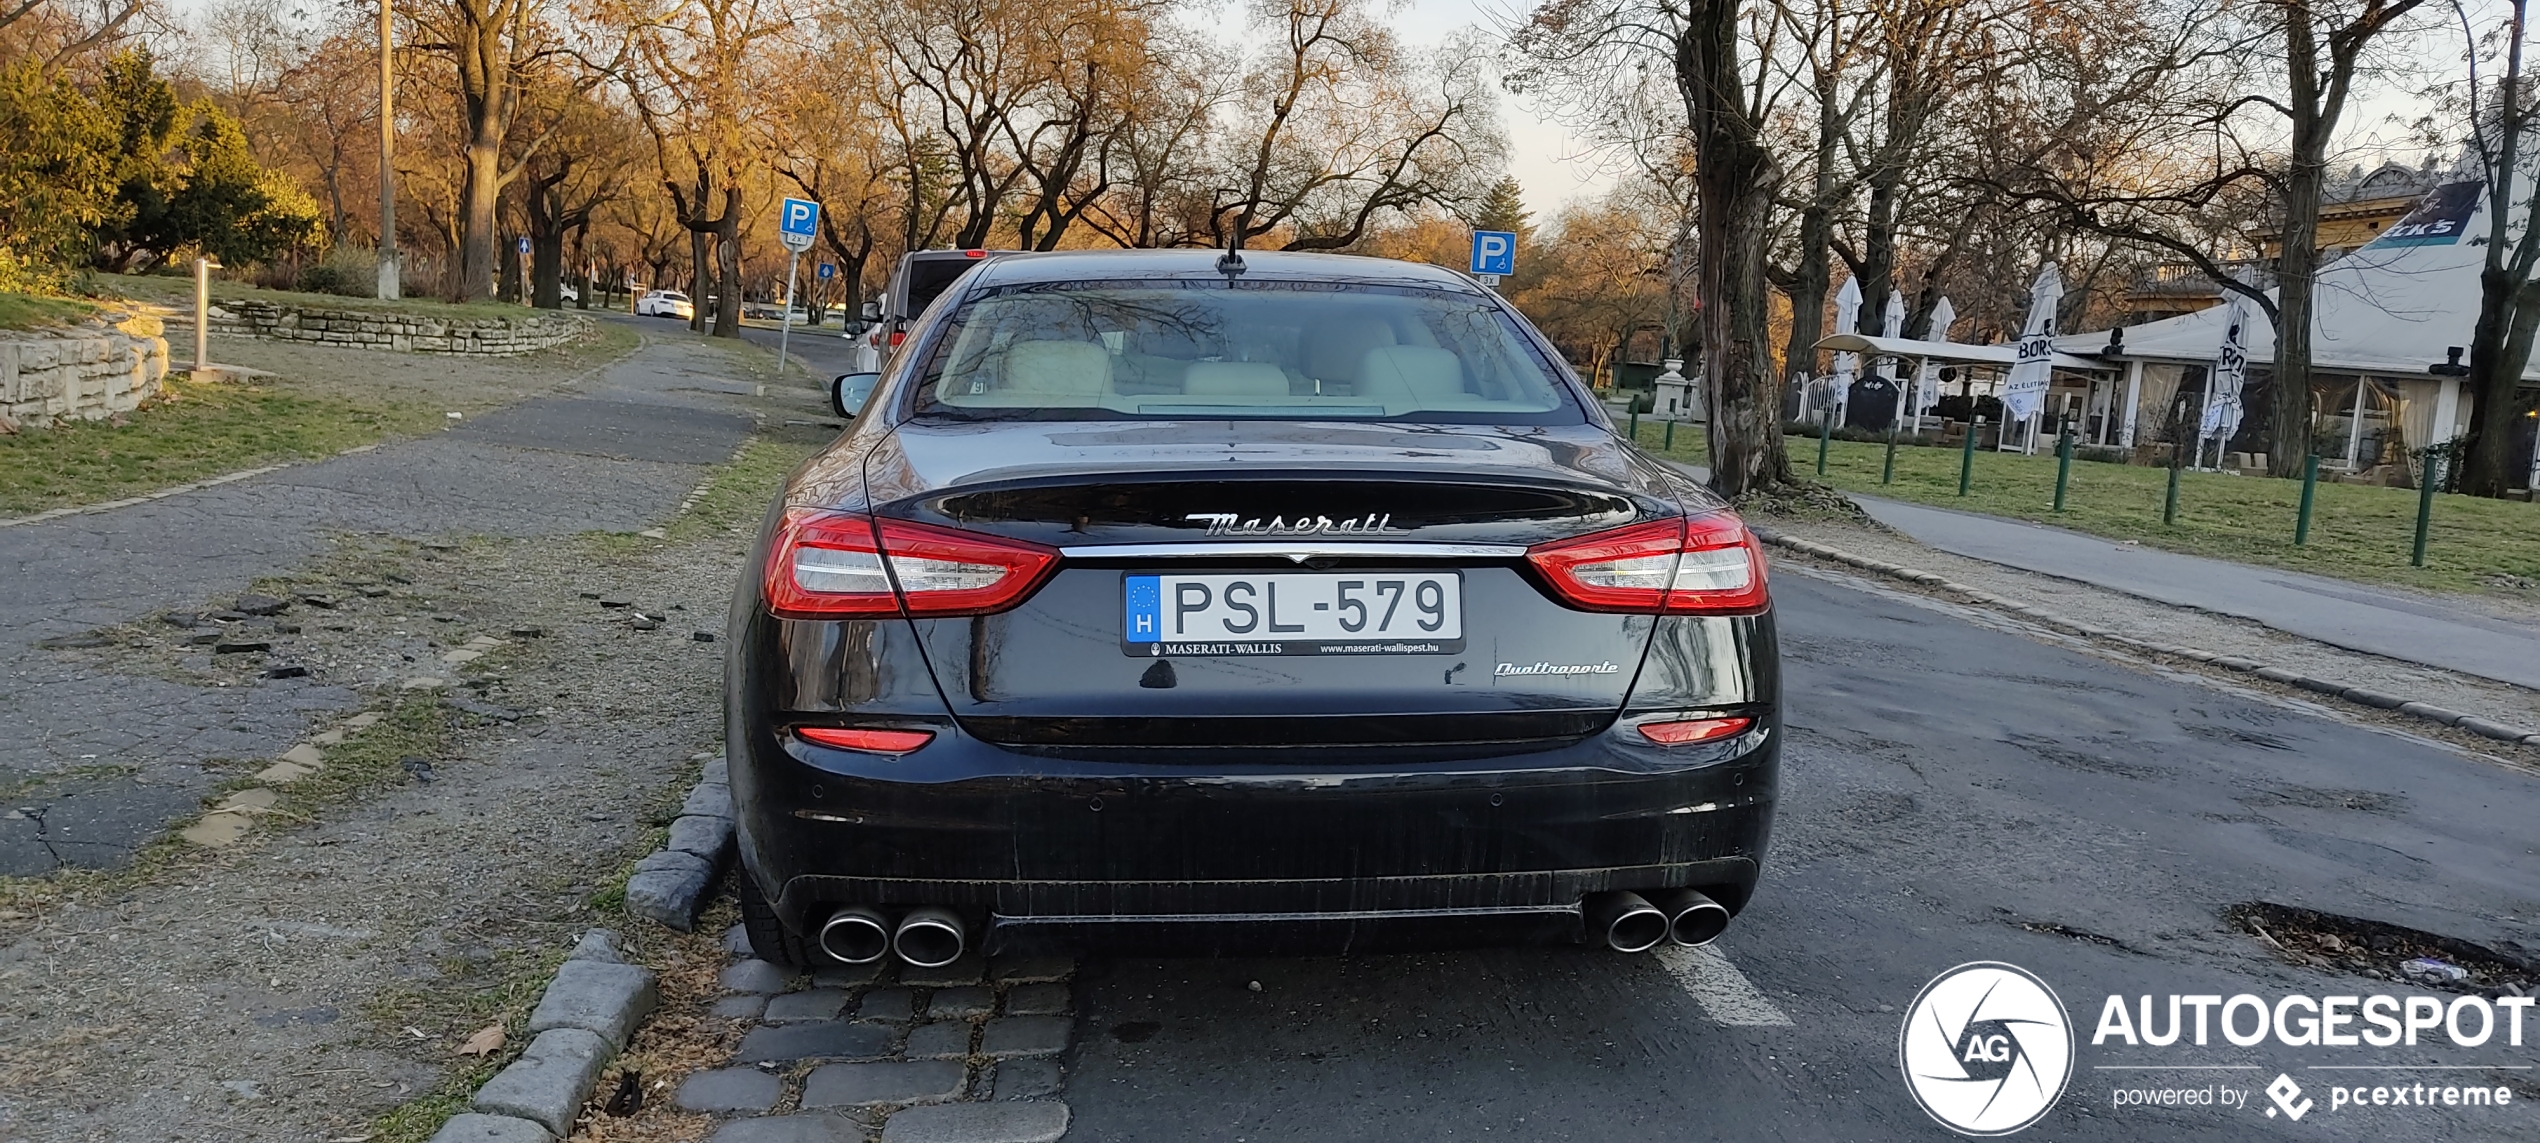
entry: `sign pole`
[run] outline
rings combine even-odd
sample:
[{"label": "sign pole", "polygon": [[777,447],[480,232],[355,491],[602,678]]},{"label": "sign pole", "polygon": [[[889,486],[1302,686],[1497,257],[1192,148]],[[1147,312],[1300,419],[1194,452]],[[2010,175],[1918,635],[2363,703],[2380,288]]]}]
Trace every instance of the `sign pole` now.
[{"label": "sign pole", "polygon": [[787,366],[787,350],[791,325],[791,312],[793,308],[800,252],[792,252],[789,257],[789,268],[784,308],[780,314],[780,347],[778,372],[781,376]]}]

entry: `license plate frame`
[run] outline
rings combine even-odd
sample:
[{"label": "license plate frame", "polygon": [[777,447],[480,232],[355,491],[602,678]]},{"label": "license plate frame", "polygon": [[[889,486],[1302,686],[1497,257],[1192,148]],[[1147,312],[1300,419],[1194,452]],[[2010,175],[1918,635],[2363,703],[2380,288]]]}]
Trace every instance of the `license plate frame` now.
[{"label": "license plate frame", "polygon": [[[1121,577],[1120,645],[1124,654],[1135,657],[1355,656],[1450,655],[1465,651],[1463,577],[1461,569],[1397,568],[1332,571],[1221,572],[1127,571]],[[1190,631],[1191,614],[1174,615],[1175,601],[1190,602],[1176,590],[1183,583],[1205,585],[1213,595],[1207,611],[1215,613],[1223,585],[1248,582],[1256,585],[1246,603],[1261,611],[1251,631]],[[1354,634],[1339,627],[1339,591],[1346,580],[1364,583],[1370,606],[1362,616],[1366,630]],[[1433,582],[1441,585],[1440,607],[1446,619],[1437,632],[1424,632],[1417,626],[1426,601],[1420,586]],[[1391,626],[1380,626],[1386,595],[1375,586],[1380,581],[1401,581]],[[1273,608],[1272,585],[1289,585],[1291,600]],[[1309,581],[1329,588],[1300,601],[1293,593]],[[1142,615],[1156,627],[1153,636],[1142,638],[1137,627]],[[1272,631],[1289,619],[1301,619],[1295,631]],[[1293,604],[1322,604],[1295,612],[1285,610]],[[1203,633],[1209,638],[1180,638]]]}]

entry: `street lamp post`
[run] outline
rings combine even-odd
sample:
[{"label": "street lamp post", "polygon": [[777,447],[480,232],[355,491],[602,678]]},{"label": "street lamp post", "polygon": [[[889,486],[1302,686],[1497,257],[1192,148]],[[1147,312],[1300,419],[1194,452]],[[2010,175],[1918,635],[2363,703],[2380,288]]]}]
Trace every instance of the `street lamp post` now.
[{"label": "street lamp post", "polygon": [[392,0],[380,0],[379,21],[380,83],[379,96],[380,144],[380,236],[378,248],[377,296],[383,299],[397,300],[401,295],[395,220],[395,182],[393,166],[395,135],[393,108]]}]

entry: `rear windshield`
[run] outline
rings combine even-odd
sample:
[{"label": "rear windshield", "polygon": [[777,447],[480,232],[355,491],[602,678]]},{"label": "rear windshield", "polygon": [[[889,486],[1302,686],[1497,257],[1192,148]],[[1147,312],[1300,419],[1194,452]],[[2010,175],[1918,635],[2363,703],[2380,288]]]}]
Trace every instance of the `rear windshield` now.
[{"label": "rear windshield", "polygon": [[958,259],[913,259],[908,267],[904,317],[914,317],[922,313],[960,276],[981,263],[982,259],[965,256]]},{"label": "rear windshield", "polygon": [[1582,423],[1586,417],[1550,364],[1495,303],[1469,295],[1363,284],[1199,281],[1050,283],[1010,286],[967,299],[936,339],[918,391],[917,416],[955,420],[1054,419],[1162,419],[1411,420],[1427,422],[1546,425]]}]

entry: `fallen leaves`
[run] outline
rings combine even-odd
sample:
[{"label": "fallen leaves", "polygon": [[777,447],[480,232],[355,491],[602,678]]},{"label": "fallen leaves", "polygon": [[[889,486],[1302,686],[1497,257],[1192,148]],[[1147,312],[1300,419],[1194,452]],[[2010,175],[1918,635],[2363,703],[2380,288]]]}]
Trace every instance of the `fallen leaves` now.
[{"label": "fallen leaves", "polygon": [[482,1057],[499,1050],[505,1042],[504,1027],[500,1022],[486,1026],[467,1038],[456,1050],[461,1055]]}]

